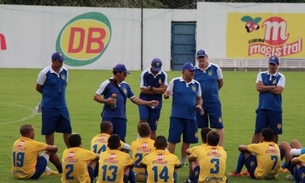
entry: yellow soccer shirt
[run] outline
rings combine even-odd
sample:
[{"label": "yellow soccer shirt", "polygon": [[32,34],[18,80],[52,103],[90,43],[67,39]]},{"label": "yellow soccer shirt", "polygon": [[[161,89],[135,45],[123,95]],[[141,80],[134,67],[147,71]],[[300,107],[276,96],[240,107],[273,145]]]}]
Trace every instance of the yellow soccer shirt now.
[{"label": "yellow soccer shirt", "polygon": [[200,168],[199,181],[201,183],[209,182],[210,183],[226,183],[227,177],[225,176],[226,166],[227,154],[223,147],[219,146],[211,146],[207,145],[203,148],[198,148],[193,154],[194,158],[196,156],[199,163]]},{"label": "yellow soccer shirt", "polygon": [[96,158],[96,154],[94,152],[78,147],[72,147],[74,148],[65,149],[63,153],[62,159],[63,175],[61,178],[61,182],[64,183],[80,183],[78,182],[85,183],[90,183],[91,181],[88,171],[88,161],[93,160]]},{"label": "yellow soccer shirt", "polygon": [[204,144],[198,145],[193,147],[188,150],[189,153],[192,154],[198,149],[204,148],[208,146],[207,145],[206,143]]},{"label": "yellow soccer shirt", "polygon": [[108,150],[104,152],[103,151],[100,155],[99,164],[99,174],[98,178],[97,183],[110,183],[108,182],[115,183],[123,183],[124,175],[124,171],[127,166],[129,166],[133,165],[133,162],[128,153],[122,152],[118,150]]},{"label": "yellow soccer shirt", "polygon": [[145,173],[145,169],[140,166],[140,162],[141,162],[144,156],[151,152],[155,150],[154,144],[154,140],[153,140],[148,137],[144,137],[146,138],[141,138],[131,143],[131,149],[132,157],[134,164],[133,172],[134,171],[136,175],[136,181],[140,181],[142,182],[144,181]]},{"label": "yellow soccer shirt", "polygon": [[[111,136],[109,134],[105,133],[100,133],[102,134],[98,134],[92,138],[91,143],[91,145],[90,150],[98,154],[100,154],[100,153],[105,151],[109,148],[107,146],[108,142],[108,138]],[[121,147],[120,147],[121,149],[124,145],[124,143],[122,140],[121,143]]]},{"label": "yellow soccer shirt", "polygon": [[149,154],[144,157],[143,158],[142,163],[146,165],[147,167],[147,175],[148,173],[147,183],[166,183],[164,182],[170,183],[174,183],[174,179],[173,174],[174,174],[175,166],[179,166],[181,163],[177,156],[165,150],[155,150]]},{"label": "yellow soccer shirt", "polygon": [[303,163],[305,163],[305,154],[303,154],[298,157],[296,158]]},{"label": "yellow soccer shirt", "polygon": [[25,137],[20,137],[19,139],[14,142],[12,149],[12,169],[13,177],[17,179],[28,179],[33,176],[36,170],[37,159],[38,155],[39,152],[44,150],[47,148],[47,144]]},{"label": "yellow soccer shirt", "polygon": [[281,160],[280,155],[280,151],[278,145],[273,142],[261,142],[263,143],[253,144],[247,145],[247,149],[251,152],[256,154],[257,164],[254,174],[257,179],[271,179],[276,177],[279,169],[280,167]]}]

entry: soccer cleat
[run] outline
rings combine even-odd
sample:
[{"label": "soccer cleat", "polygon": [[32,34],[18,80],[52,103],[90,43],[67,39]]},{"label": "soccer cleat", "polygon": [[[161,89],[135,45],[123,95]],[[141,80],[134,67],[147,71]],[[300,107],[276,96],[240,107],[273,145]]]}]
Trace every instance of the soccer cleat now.
[{"label": "soccer cleat", "polygon": [[286,173],[288,173],[290,171],[286,168],[284,168],[280,167],[279,172]]},{"label": "soccer cleat", "polygon": [[247,171],[243,171],[245,172],[241,172],[240,175],[244,175],[249,177],[250,175],[251,174]]},{"label": "soccer cleat", "polygon": [[45,171],[45,175],[48,176],[59,174],[59,173],[53,170],[49,170],[51,171]]},{"label": "soccer cleat", "polygon": [[291,174],[287,174],[285,177],[285,179],[290,180],[294,180],[294,176]]},{"label": "soccer cleat", "polygon": [[232,171],[228,173],[228,176],[237,177],[243,176],[240,174],[242,173],[236,173],[233,171]]},{"label": "soccer cleat", "polygon": [[189,179],[185,180],[184,179],[183,183],[195,183]]}]

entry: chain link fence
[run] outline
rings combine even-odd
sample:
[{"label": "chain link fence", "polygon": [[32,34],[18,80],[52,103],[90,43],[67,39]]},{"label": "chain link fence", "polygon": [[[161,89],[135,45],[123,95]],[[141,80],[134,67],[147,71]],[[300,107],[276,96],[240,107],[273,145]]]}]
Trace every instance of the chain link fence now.
[{"label": "chain link fence", "polygon": [[0,4],[29,5],[53,6],[68,6],[91,7],[107,7],[130,8],[154,8],[161,9],[159,8],[176,9],[196,9],[197,1],[200,2],[235,2],[264,3],[304,3],[305,0],[4,0],[0,0]]}]

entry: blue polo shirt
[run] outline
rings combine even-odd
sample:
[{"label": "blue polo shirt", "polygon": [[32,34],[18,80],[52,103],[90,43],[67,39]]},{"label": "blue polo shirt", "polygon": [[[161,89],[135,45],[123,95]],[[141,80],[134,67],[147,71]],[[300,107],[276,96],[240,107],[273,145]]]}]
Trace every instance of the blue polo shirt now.
[{"label": "blue polo shirt", "polygon": [[[259,92],[259,103],[258,110],[261,109],[277,111],[282,111],[282,97],[280,93],[280,95],[271,93],[272,92]],[[268,71],[263,71],[265,72],[260,72],[257,76],[256,84],[257,83],[261,81],[264,85],[269,86],[271,85],[276,86],[280,86],[284,88],[285,86],[285,76],[282,74],[278,72],[274,74],[269,73]]]},{"label": "blue polo shirt", "polygon": [[201,86],[203,102],[212,102],[219,101],[219,95],[218,80],[223,79],[223,76],[222,71],[218,65],[211,63],[210,62],[206,70],[201,70],[198,66],[195,72],[195,77],[193,78],[199,82]]},{"label": "blue polo shirt", "polygon": [[182,77],[178,77],[173,79],[172,79],[167,89],[168,90],[172,92],[172,104],[171,117],[181,118],[188,119],[196,119],[196,111],[197,97],[201,97],[201,90],[200,83],[193,79],[190,83],[186,83]]},{"label": "blue polo shirt", "polygon": [[135,97],[133,92],[132,92],[131,88],[128,83],[124,82],[124,81],[119,84],[120,89],[123,91],[124,95],[124,97],[121,93],[118,88],[111,83],[110,82],[109,80],[105,80],[96,91],[96,94],[103,95],[105,99],[106,98],[110,98],[113,93],[115,93],[117,96],[117,100],[116,107],[115,109],[111,109],[111,106],[107,104],[104,104],[103,110],[101,116],[105,118],[109,117],[114,118],[120,118],[127,119],[126,116],[126,102],[127,98],[131,98]]},{"label": "blue polo shirt", "polygon": [[68,81],[68,71],[64,66],[60,69],[59,73],[57,73],[53,70],[51,66],[49,66],[40,71],[40,72],[37,78],[37,84],[42,85],[42,107],[53,108],[62,108],[66,107],[66,101],[65,97],[66,89],[66,85]]},{"label": "blue polo shirt", "polygon": [[[166,74],[163,70],[159,71],[155,76],[151,71],[150,68],[148,68],[141,73],[140,84],[140,88],[147,88],[147,86],[151,86],[154,87],[159,88],[162,83],[167,86],[168,85],[168,81],[167,72]],[[162,94],[149,95],[147,94],[140,93],[139,97],[140,99],[149,101],[152,100],[157,100],[159,101],[159,105],[154,108],[157,109],[161,109],[162,105]]]}]

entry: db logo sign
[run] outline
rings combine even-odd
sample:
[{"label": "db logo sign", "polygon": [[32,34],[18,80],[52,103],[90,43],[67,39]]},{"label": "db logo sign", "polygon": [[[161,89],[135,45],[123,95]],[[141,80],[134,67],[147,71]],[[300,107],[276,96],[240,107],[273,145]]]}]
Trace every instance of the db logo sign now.
[{"label": "db logo sign", "polygon": [[110,41],[111,37],[111,26],[109,21],[107,17],[101,13],[95,12],[90,12],[78,16],[69,21],[62,29],[59,34],[57,38],[56,45],[56,50],[63,53],[67,59],[64,63],[71,66],[82,66],[90,64],[98,60],[105,51]]}]

